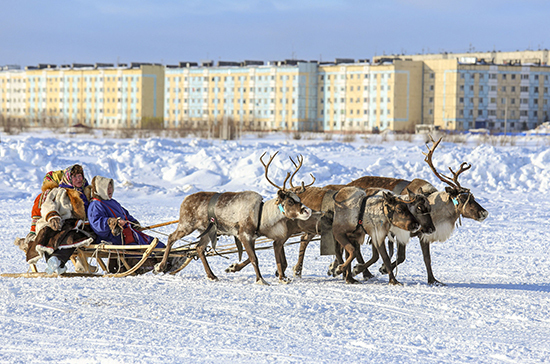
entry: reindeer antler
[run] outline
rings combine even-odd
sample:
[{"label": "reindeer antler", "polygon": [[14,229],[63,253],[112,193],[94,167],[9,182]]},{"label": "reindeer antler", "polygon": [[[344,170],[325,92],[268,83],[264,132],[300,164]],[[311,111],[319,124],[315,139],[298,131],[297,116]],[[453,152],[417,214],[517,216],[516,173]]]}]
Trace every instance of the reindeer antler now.
[{"label": "reindeer antler", "polygon": [[[425,161],[427,162],[435,176],[439,178],[443,182],[449,185],[454,188],[459,188],[460,186],[456,180],[457,177],[451,169],[451,171],[455,177],[455,179],[452,179],[444,175],[438,173],[433,163],[432,159],[433,153],[443,138],[441,136],[437,142],[436,142],[430,134],[429,136],[433,144],[432,148],[429,147],[428,142],[426,142],[426,146],[428,149],[428,153],[422,153],[426,156]],[[463,172],[462,167],[460,172],[459,170],[459,174]]]},{"label": "reindeer antler", "polygon": [[260,158],[260,160],[264,167],[265,171],[265,176],[268,182],[278,189],[279,190],[286,191],[286,183],[290,177],[292,173],[288,172],[283,184],[282,188],[277,185],[269,179],[268,174],[268,170],[269,166],[275,157],[279,152],[278,150],[270,159],[268,163],[267,164],[263,161],[263,157],[268,153],[264,152]]},{"label": "reindeer antler", "polygon": [[457,188],[462,188],[459,182],[458,181],[458,176],[465,171],[471,168],[472,166],[466,162],[463,162],[460,166],[460,170],[456,173],[449,167],[450,172],[453,174],[453,179],[454,183],[459,187]]},{"label": "reindeer antler", "polygon": [[[296,168],[293,174],[291,175],[290,179],[290,183],[291,189],[295,187],[292,182],[294,177],[301,168],[303,163],[303,159],[304,159],[302,155],[297,156],[298,165],[290,156],[289,158],[295,167]],[[310,174],[313,180],[310,184],[306,185],[302,180],[301,184],[302,188],[301,194],[305,191],[305,188],[309,187],[314,184],[315,180],[316,180],[313,174],[311,172]]]}]

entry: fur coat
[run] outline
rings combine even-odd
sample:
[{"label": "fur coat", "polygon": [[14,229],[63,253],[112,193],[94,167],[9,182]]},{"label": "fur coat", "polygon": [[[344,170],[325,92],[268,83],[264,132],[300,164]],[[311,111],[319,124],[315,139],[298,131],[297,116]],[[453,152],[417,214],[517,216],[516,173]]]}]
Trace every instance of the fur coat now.
[{"label": "fur coat", "polygon": [[[82,231],[83,222],[86,218],[86,214],[83,202],[78,191],[71,189],[57,187],[50,190],[44,200],[41,207],[41,216],[36,225],[36,239],[27,247],[27,261],[30,265],[36,263],[45,253],[51,254],[57,249],[66,249],[75,248],[81,246],[89,245],[94,239]],[[52,219],[60,219],[60,230],[54,230],[52,227]]]}]

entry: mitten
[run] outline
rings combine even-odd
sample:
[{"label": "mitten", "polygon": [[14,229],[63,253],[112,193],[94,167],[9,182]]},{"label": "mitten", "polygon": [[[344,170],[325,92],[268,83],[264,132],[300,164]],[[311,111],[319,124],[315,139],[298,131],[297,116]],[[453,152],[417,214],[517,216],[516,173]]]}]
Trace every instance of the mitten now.
[{"label": "mitten", "polygon": [[109,218],[108,220],[108,224],[112,234],[115,236],[121,235],[122,229],[118,224],[118,219],[116,218]]},{"label": "mitten", "polygon": [[60,217],[59,216],[55,216],[56,217],[49,218],[51,219],[48,221],[50,228],[56,231],[60,231],[62,226],[62,221]]}]

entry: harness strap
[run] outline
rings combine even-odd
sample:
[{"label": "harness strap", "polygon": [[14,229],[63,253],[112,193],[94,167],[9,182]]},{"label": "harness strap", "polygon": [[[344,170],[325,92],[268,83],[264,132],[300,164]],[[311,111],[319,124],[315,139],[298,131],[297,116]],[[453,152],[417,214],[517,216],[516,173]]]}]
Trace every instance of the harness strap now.
[{"label": "harness strap", "polygon": [[263,210],[264,202],[262,201],[261,200],[259,212],[258,221],[256,229],[256,233],[258,233],[259,230],[261,225],[261,221]]},{"label": "harness strap", "polygon": [[215,213],[215,206],[221,194],[222,193],[215,193],[210,199],[208,205],[208,219],[216,224],[217,224],[217,219]]},{"label": "harness strap", "polygon": [[215,206],[221,194],[222,193],[215,193],[210,199],[208,204],[207,211],[207,216],[209,223],[205,231],[199,235],[199,239],[200,239],[207,235],[211,242],[214,252],[216,248],[217,238],[217,218],[215,212]]},{"label": "harness strap", "polygon": [[358,223],[357,223],[363,230],[366,234],[366,231],[363,225],[363,221],[362,219],[366,208],[367,196],[364,196],[361,202],[358,219]]}]

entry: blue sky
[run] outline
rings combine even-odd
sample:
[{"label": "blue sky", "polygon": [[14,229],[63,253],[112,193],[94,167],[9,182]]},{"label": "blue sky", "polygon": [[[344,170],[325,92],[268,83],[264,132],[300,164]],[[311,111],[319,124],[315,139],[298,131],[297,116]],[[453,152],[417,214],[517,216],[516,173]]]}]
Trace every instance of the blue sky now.
[{"label": "blue sky", "polygon": [[330,61],[339,58],[365,59],[381,54],[456,52],[501,50],[550,49],[549,27],[550,1],[543,0],[501,1],[389,0],[296,0],[292,1],[246,0],[177,1],[173,0],[64,0],[52,1],[0,0],[1,17],[0,26],[0,65],[17,64],[23,66],[44,63],[62,64],[106,62],[110,63],[149,62],[176,64],[181,61],[224,60],[228,61],[297,59]]}]

